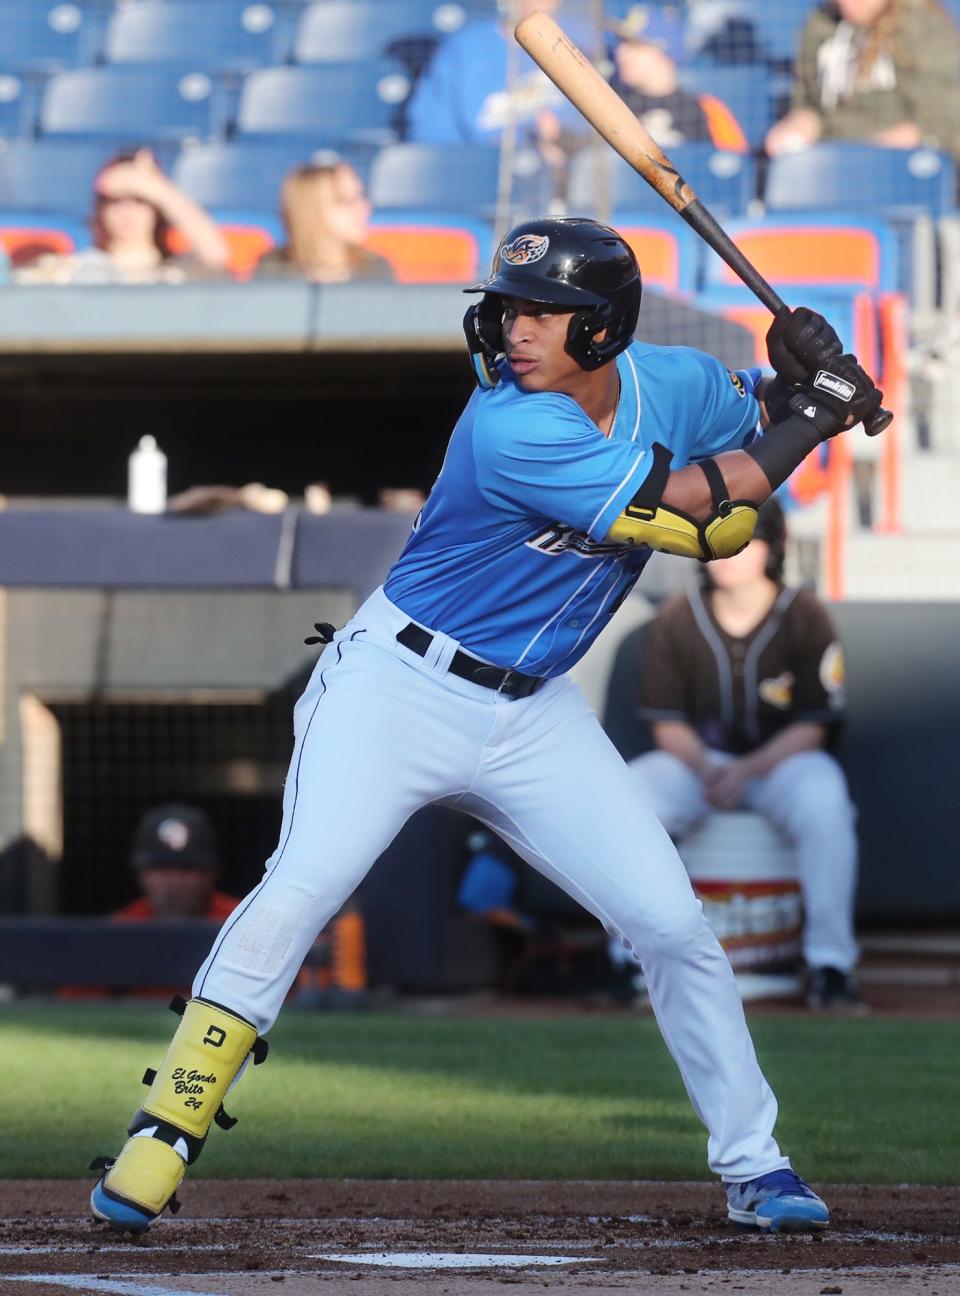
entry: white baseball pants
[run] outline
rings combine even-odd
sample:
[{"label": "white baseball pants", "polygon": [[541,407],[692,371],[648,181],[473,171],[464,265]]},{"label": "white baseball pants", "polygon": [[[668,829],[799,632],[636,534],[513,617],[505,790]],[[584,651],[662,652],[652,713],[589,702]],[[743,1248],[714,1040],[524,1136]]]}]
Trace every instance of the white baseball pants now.
[{"label": "white baseball pants", "polygon": [[[842,770],[832,756],[823,751],[808,751],[789,756],[765,776],[747,781],[743,805],[767,817],[795,846],[805,913],[803,952],[808,967],[830,966],[849,973],[857,963],[858,949],[853,930],[853,914],[857,874],[857,849],[855,814]],[[664,751],[651,751],[629,763],[638,789],[674,839],[679,840],[711,812],[700,778],[678,758]],[[733,758],[720,752],[712,754],[717,763]]]},{"label": "white baseball pants", "polygon": [[708,1163],[724,1180],[741,1181],[788,1165],[772,1135],[778,1106],[757,1062],[730,965],[704,917],[674,845],[575,685],[564,676],[550,682],[529,698],[511,700],[446,672],[458,643],[437,633],[424,659],[395,641],[409,618],[377,590],[325,650],[294,713],[295,745],[285,790],[281,835],[261,882],[227,919],[194,983],[193,992],[237,1012],[263,1032],[271,1026],[316,934],[352,892],[410,815],[426,803],[441,803],[472,813],[502,835],[519,854],[573,896],[637,953],[644,970],[653,1009],[697,1113],[708,1130]]}]

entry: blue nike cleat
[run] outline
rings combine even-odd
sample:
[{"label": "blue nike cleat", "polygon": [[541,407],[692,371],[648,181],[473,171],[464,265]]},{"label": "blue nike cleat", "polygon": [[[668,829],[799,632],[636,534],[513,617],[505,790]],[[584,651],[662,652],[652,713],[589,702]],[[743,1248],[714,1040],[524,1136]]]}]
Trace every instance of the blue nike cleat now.
[{"label": "blue nike cleat", "polygon": [[827,1206],[805,1182],[791,1169],[773,1171],[743,1183],[732,1183],[725,1185],[728,1199],[728,1217],[736,1223],[768,1231],[804,1231],[825,1229],[829,1223],[829,1212]]}]

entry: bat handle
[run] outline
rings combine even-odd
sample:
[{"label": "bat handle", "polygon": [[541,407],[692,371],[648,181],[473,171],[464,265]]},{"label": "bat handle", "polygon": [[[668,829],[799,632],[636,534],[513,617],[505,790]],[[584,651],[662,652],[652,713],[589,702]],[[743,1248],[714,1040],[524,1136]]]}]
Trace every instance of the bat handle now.
[{"label": "bat handle", "polygon": [[881,407],[865,429],[867,435],[873,437],[878,435],[884,431],[894,419],[894,414],[891,410]]}]

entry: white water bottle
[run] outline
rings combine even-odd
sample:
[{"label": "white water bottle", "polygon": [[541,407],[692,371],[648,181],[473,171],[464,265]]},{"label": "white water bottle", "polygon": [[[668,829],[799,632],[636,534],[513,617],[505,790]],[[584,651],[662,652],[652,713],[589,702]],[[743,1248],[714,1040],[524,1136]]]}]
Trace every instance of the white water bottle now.
[{"label": "white water bottle", "polygon": [[131,453],[128,463],[128,507],[132,512],[146,514],[157,514],[165,512],[167,492],[166,486],[167,458],[157,444],[155,437],[149,434],[141,437],[135,450]]}]

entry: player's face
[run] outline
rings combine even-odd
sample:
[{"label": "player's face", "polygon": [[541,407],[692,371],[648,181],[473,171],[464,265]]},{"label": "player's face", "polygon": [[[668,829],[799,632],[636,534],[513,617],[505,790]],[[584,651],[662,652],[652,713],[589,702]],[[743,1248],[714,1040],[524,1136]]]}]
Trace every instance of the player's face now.
[{"label": "player's face", "polygon": [[169,867],[141,870],[140,877],[141,887],[151,902],[156,916],[162,918],[172,918],[202,916],[206,913],[214,880],[211,872],[205,869]]},{"label": "player's face", "polygon": [[873,23],[889,6],[890,0],[838,0],[838,7],[841,15],[846,21],[858,26],[867,26]]},{"label": "player's face", "polygon": [[765,578],[766,566],[770,552],[770,546],[764,539],[754,539],[740,553],[728,558],[714,561],[709,564],[709,578],[714,587],[723,590],[733,590],[749,586]]},{"label": "player's face", "polygon": [[322,211],[323,220],[328,232],[344,243],[353,246],[363,243],[368,233],[368,224],[372,208],[360,179],[356,172],[349,166],[339,166],[333,176]]},{"label": "player's face", "polygon": [[521,389],[530,392],[565,390],[571,381],[576,381],[584,371],[565,350],[568,328],[573,312],[539,303],[513,298],[503,298],[503,339],[507,359]]}]

